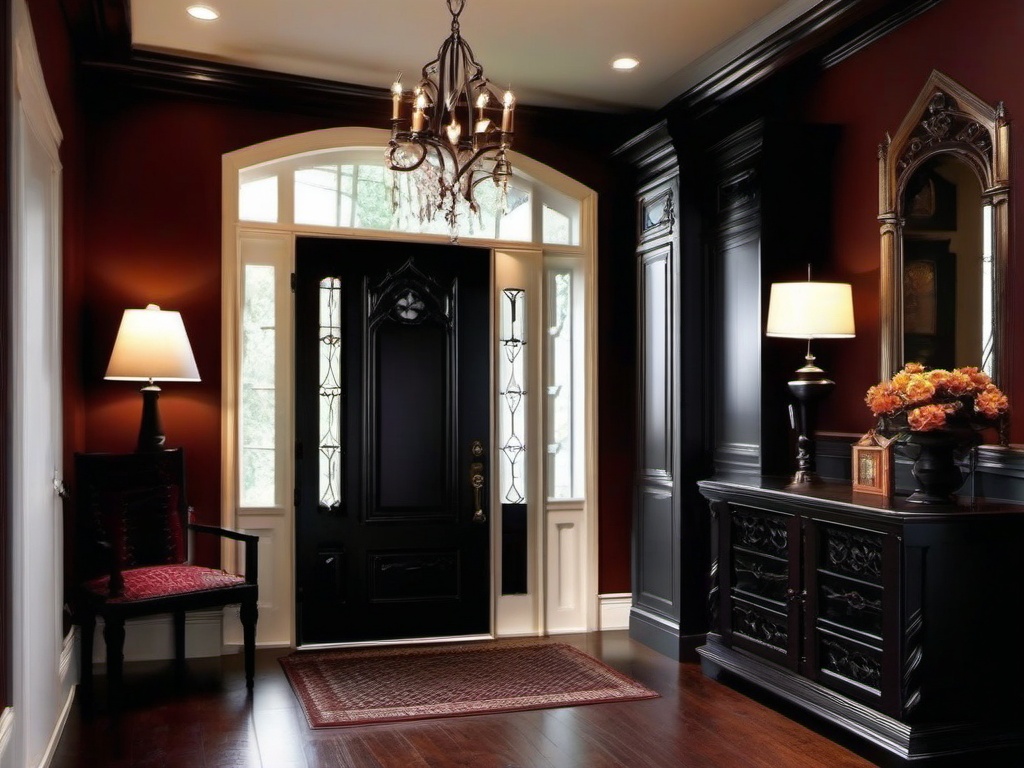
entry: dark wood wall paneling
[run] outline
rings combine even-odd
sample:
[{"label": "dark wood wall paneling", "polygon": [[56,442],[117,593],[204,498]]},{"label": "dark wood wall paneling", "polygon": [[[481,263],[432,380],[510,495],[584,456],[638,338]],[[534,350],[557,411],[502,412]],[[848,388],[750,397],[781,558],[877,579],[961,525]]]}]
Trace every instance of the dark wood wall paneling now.
[{"label": "dark wood wall paneling", "polygon": [[707,475],[707,375],[705,267],[700,259],[682,259],[680,254],[699,247],[700,227],[695,215],[693,182],[680,176],[677,156],[664,121],[622,147],[616,156],[632,168],[636,187],[634,253],[638,305],[636,314],[637,428],[633,529],[633,604],[630,617],[630,635],[675,658],[688,658],[706,633],[705,589],[706,579],[706,517],[694,482]]},{"label": "dark wood wall paneling", "polygon": [[[799,340],[766,338],[764,332],[772,282],[805,279],[808,264],[818,279],[828,279],[831,162],[838,134],[838,127],[757,120],[714,145],[709,154],[705,208],[709,216],[707,233],[710,282],[714,296],[709,321],[718,344],[712,346],[714,462],[717,470],[764,474],[788,474],[793,463],[787,405],[790,396],[785,384],[804,363],[805,345]],[[827,369],[832,342],[817,342],[813,350]],[[802,164],[806,172],[796,175],[791,169]]]},{"label": "dark wood wall paneling", "polygon": [[[80,64],[88,141],[85,153],[88,181],[80,202],[86,216],[83,256],[67,267],[82,272],[83,292],[69,300],[65,315],[86,344],[75,351],[70,361],[81,369],[77,410],[67,418],[84,424],[70,450],[123,450],[132,447],[140,406],[133,387],[102,381],[102,374],[123,308],[151,301],[182,311],[204,381],[166,387],[161,401],[169,442],[188,449],[191,493],[201,522],[219,519],[220,385],[220,158],[223,153],[280,136],[341,125],[388,126],[388,90],[347,85],[126,49],[124,3],[119,0],[62,0],[82,60]],[[632,322],[634,279],[629,261],[615,258],[630,246],[631,207],[628,187],[606,157],[650,118],[646,114],[612,115],[522,106],[517,108],[517,150],[554,167],[599,193],[598,333],[600,337],[599,468],[599,591],[628,592],[633,434]],[[216,551],[199,552],[204,562],[216,561]]]}]

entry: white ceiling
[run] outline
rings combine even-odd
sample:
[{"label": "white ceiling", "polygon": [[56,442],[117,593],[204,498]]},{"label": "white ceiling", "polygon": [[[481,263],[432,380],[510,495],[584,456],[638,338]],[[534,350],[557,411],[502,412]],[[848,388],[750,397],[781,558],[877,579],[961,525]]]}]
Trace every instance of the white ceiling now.
[{"label": "white ceiling", "polygon": [[[822,0],[467,0],[461,19],[461,35],[471,46],[487,77],[498,87],[511,85],[520,103],[606,110],[660,107]],[[131,0],[132,37],[134,47],[343,82],[387,88],[400,70],[410,87],[450,32],[450,16],[444,0]],[[185,14],[185,7],[198,2],[214,7],[222,14],[216,22],[200,22]],[[642,60],[639,69],[625,73],[611,71],[610,60],[625,52]]]}]

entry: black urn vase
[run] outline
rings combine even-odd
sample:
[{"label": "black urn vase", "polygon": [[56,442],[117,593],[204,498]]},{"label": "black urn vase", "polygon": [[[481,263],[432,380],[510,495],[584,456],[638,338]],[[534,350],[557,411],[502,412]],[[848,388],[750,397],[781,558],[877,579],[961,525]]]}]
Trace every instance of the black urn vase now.
[{"label": "black urn vase", "polygon": [[968,474],[957,464],[957,459],[965,455],[977,442],[977,435],[973,432],[936,431],[932,432],[910,432],[904,442],[906,455],[913,460],[912,473],[919,487],[906,499],[909,503],[924,504],[950,504],[954,499],[954,494],[964,483]]}]

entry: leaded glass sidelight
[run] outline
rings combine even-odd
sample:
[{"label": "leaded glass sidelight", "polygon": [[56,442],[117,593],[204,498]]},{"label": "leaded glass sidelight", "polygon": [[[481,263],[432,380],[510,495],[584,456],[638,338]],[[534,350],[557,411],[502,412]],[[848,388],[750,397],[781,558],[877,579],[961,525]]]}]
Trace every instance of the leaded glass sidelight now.
[{"label": "leaded glass sidelight", "polygon": [[498,410],[498,445],[501,455],[499,463],[499,486],[501,509],[501,581],[503,595],[522,594],[528,592],[528,543],[526,425],[527,406],[525,345],[527,332],[525,326],[526,292],[519,288],[506,288],[502,291],[500,303],[499,347],[501,351],[499,363],[500,400]]},{"label": "leaded glass sidelight", "polygon": [[342,412],[343,396],[341,307],[342,289],[340,277],[326,277],[321,280],[319,286],[319,447],[319,505],[323,510],[338,511],[342,505],[344,489],[343,484]]},{"label": "leaded glass sidelight", "polygon": [[505,460],[501,465],[500,486],[502,504],[525,503],[526,476],[525,441],[526,398],[525,381],[525,315],[526,295],[524,290],[519,288],[504,288],[503,293],[500,344],[502,353],[500,365],[501,399],[499,434],[499,448]]}]

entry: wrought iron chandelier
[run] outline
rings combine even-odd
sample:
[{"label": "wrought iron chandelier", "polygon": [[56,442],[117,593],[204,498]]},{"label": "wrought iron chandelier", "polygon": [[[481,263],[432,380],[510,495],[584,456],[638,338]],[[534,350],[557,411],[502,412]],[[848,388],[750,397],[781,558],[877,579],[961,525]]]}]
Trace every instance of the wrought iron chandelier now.
[{"label": "wrought iron chandelier", "polygon": [[420,172],[415,182],[425,201],[418,212],[421,221],[432,220],[438,211],[443,213],[453,242],[457,239],[459,210],[464,207],[474,214],[480,212],[473,190],[489,179],[498,187],[500,207],[504,207],[512,168],[506,153],[512,144],[515,97],[509,89],[499,98],[486,78],[469,45],[460,35],[459,18],[466,0],[446,0],[451,16],[451,35],[442,43],[436,58],[423,67],[420,81],[410,94],[403,91],[400,74],[392,87],[391,137],[386,150],[386,165],[393,171]]}]

